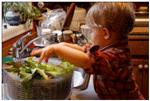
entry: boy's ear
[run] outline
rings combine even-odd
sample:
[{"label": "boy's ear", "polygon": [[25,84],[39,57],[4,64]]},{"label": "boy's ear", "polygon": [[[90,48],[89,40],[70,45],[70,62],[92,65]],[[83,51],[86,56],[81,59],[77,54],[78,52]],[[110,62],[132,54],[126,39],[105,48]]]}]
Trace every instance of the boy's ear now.
[{"label": "boy's ear", "polygon": [[109,39],[111,36],[109,30],[107,28],[103,28],[104,34],[104,39]]}]

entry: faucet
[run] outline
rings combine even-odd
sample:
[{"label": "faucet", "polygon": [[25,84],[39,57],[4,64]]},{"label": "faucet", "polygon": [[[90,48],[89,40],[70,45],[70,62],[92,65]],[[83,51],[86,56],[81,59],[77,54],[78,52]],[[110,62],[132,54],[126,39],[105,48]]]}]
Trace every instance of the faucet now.
[{"label": "faucet", "polygon": [[[22,58],[23,58],[25,54],[27,54],[27,52],[25,53],[20,53],[20,52],[25,46],[24,41],[27,37],[31,36],[31,32],[28,32],[27,34],[23,36],[18,40],[17,41],[15,44],[14,43],[12,49],[9,50],[12,51],[11,53],[13,57],[17,59]],[[29,49],[25,50],[28,51],[29,51]]]},{"label": "faucet", "polygon": [[[25,57],[30,56],[30,52],[33,50],[27,47],[35,41],[43,37],[49,37],[49,35],[47,34],[39,36],[31,40],[25,45],[24,40],[29,36],[31,36],[31,32],[30,32],[28,33],[22,37],[14,44],[13,43],[13,47],[11,49],[10,47],[9,54],[13,56],[15,60],[16,59],[25,58]],[[54,35],[51,35],[52,44],[53,43],[58,43],[57,37],[54,33]]]}]

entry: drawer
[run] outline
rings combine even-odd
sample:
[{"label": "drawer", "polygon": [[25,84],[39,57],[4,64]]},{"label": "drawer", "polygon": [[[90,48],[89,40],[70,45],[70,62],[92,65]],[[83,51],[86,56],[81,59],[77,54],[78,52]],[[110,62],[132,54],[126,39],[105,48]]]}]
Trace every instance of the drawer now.
[{"label": "drawer", "polygon": [[148,59],[131,59],[131,61],[133,65],[134,66],[144,65],[142,66],[147,65],[149,64],[149,63]]},{"label": "drawer", "polygon": [[149,51],[149,35],[147,34],[139,34],[141,35],[137,34],[129,34],[128,39],[130,40],[128,42],[130,50],[131,50],[131,55],[147,55],[148,57]]},{"label": "drawer", "polygon": [[128,42],[130,50],[131,51],[131,55],[148,55],[149,53],[149,42],[146,40],[129,40],[129,44]]}]

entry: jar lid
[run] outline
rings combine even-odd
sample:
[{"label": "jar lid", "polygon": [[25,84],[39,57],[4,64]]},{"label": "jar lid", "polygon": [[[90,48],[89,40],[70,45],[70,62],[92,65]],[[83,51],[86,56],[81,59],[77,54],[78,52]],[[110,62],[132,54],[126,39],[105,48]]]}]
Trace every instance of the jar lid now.
[{"label": "jar lid", "polygon": [[45,28],[46,29],[42,29],[42,33],[51,33],[51,29]]},{"label": "jar lid", "polygon": [[64,29],[63,34],[71,34],[74,33],[70,30],[65,30]]},{"label": "jar lid", "polygon": [[62,34],[63,33],[59,30],[56,30],[51,33],[53,34],[57,34],[58,36]]}]

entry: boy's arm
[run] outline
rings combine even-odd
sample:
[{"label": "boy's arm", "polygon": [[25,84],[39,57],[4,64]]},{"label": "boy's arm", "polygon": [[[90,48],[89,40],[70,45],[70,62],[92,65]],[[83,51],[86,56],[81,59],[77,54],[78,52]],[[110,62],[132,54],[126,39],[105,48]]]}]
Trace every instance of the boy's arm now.
[{"label": "boy's arm", "polygon": [[55,54],[60,57],[66,60],[67,61],[68,61],[73,64],[84,69],[89,69],[91,66],[91,62],[88,55],[82,51],[77,49],[72,48],[61,44],[54,44],[49,46],[48,46],[42,49],[34,50],[31,52],[31,56],[32,55],[40,54],[41,55],[40,57],[40,61],[44,61],[43,60],[47,61],[49,57],[53,54]]},{"label": "boy's arm", "polygon": [[65,42],[60,42],[62,43],[58,43],[60,44],[64,46],[65,46],[75,49],[82,51],[84,51],[84,49],[80,46],[76,44],[67,43]]},{"label": "boy's arm", "polygon": [[[57,44],[59,45],[55,45],[54,48],[54,53],[58,56],[59,56],[64,59],[75,65],[79,67],[82,67],[83,69],[87,69],[91,67],[91,62],[88,55],[82,51],[81,52],[82,48],[80,51],[80,48],[76,47],[77,49],[76,49],[69,47],[61,45]],[[79,50],[77,50],[78,48]]]},{"label": "boy's arm", "polygon": [[58,43],[60,44],[71,48],[79,50],[83,52],[86,52],[89,47],[90,49],[91,44],[89,43],[88,43],[83,46],[82,47],[76,44],[67,43],[65,42],[60,42],[62,43]]}]

